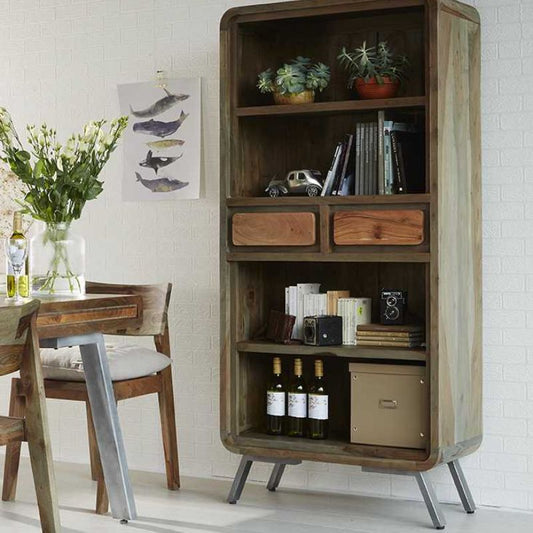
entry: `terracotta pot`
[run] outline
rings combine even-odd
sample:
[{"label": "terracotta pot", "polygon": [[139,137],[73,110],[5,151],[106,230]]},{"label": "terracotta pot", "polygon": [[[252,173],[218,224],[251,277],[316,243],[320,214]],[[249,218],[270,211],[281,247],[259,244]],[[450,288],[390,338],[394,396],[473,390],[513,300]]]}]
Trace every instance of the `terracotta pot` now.
[{"label": "terracotta pot", "polygon": [[287,105],[304,104],[313,103],[315,98],[315,92],[312,90],[306,90],[300,93],[289,93],[283,94],[276,92],[273,93],[275,103],[278,104]]},{"label": "terracotta pot", "polygon": [[398,80],[392,80],[388,77],[383,77],[383,84],[379,84],[375,78],[370,79],[367,83],[364,78],[360,78],[355,81],[355,87],[361,99],[386,99],[395,97],[398,91],[400,83]]}]

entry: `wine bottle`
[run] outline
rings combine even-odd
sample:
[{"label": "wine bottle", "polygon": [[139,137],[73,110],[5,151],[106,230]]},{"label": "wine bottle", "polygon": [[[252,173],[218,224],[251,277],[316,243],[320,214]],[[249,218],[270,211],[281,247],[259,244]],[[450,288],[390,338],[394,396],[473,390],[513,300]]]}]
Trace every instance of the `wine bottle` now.
[{"label": "wine bottle", "polygon": [[308,399],[309,412],[308,417],[308,428],[309,438],[314,439],[327,439],[328,435],[328,408],[329,398],[325,382],[323,376],[323,360],[315,360],[315,377],[309,388]]},{"label": "wine bottle", "polygon": [[282,379],[281,362],[280,357],[273,357],[273,377],[267,389],[267,433],[273,435],[281,435],[283,432],[284,421],[286,413],[286,390]]},{"label": "wine bottle", "polygon": [[288,417],[287,421],[288,429],[287,434],[292,437],[303,437],[305,433],[305,425],[307,414],[307,391],[305,382],[303,376],[302,361],[299,357],[294,360],[294,376],[289,386],[288,393]]},{"label": "wine bottle", "polygon": [[[6,279],[6,292],[8,298],[13,298],[15,295],[15,274],[12,265],[6,256],[6,270],[7,274]],[[29,297],[29,291],[28,262],[26,258],[25,266],[19,276],[18,283],[19,295],[22,297]],[[10,238],[12,240],[22,240],[26,241],[26,238],[23,233],[22,226],[22,212],[16,211],[13,218],[13,233]]]}]

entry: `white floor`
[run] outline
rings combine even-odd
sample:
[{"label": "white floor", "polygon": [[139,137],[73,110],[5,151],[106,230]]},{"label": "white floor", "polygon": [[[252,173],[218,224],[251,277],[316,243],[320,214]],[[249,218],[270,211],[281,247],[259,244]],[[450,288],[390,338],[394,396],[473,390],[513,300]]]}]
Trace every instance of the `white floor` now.
[{"label": "white floor", "polygon": [[[187,478],[182,480],[183,489],[174,493],[165,490],[163,476],[143,473],[132,473],[139,519],[122,526],[109,516],[98,516],[93,513],[95,485],[88,477],[88,467],[68,464],[58,464],[56,469],[63,533],[115,532],[126,533],[148,532],[153,533],[343,533],[413,533],[432,530],[425,507],[422,503],[290,490],[281,488],[275,493],[269,493],[264,487],[250,484],[245,488],[241,502],[235,506],[223,502],[231,483],[224,481]],[[500,511],[486,508],[478,510],[475,515],[466,515],[459,506],[444,505],[448,523],[446,531],[465,533],[530,533],[533,529],[533,514]],[[23,462],[17,501],[13,503],[0,502],[0,532],[33,533],[41,531],[28,462]]]}]

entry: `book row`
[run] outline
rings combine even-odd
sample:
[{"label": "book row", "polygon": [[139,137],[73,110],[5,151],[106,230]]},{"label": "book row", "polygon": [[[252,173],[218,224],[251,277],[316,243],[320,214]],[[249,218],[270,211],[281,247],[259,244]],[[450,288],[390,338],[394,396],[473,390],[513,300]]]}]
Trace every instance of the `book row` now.
[{"label": "book row", "polygon": [[355,132],[346,134],[343,140],[337,144],[329,171],[326,176],[322,191],[322,196],[336,195],[340,196],[413,193],[425,193],[425,141],[423,132],[415,124],[385,120],[385,111],[378,111],[378,121],[356,123]]}]

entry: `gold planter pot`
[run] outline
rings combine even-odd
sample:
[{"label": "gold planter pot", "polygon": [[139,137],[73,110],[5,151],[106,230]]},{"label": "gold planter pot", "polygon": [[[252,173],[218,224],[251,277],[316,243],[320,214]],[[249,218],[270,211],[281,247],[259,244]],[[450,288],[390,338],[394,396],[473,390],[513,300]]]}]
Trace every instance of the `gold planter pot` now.
[{"label": "gold planter pot", "polygon": [[286,105],[305,104],[309,103],[313,103],[315,98],[315,92],[312,90],[306,90],[299,93],[292,93],[282,94],[278,92],[273,93],[274,100],[276,104]]}]

